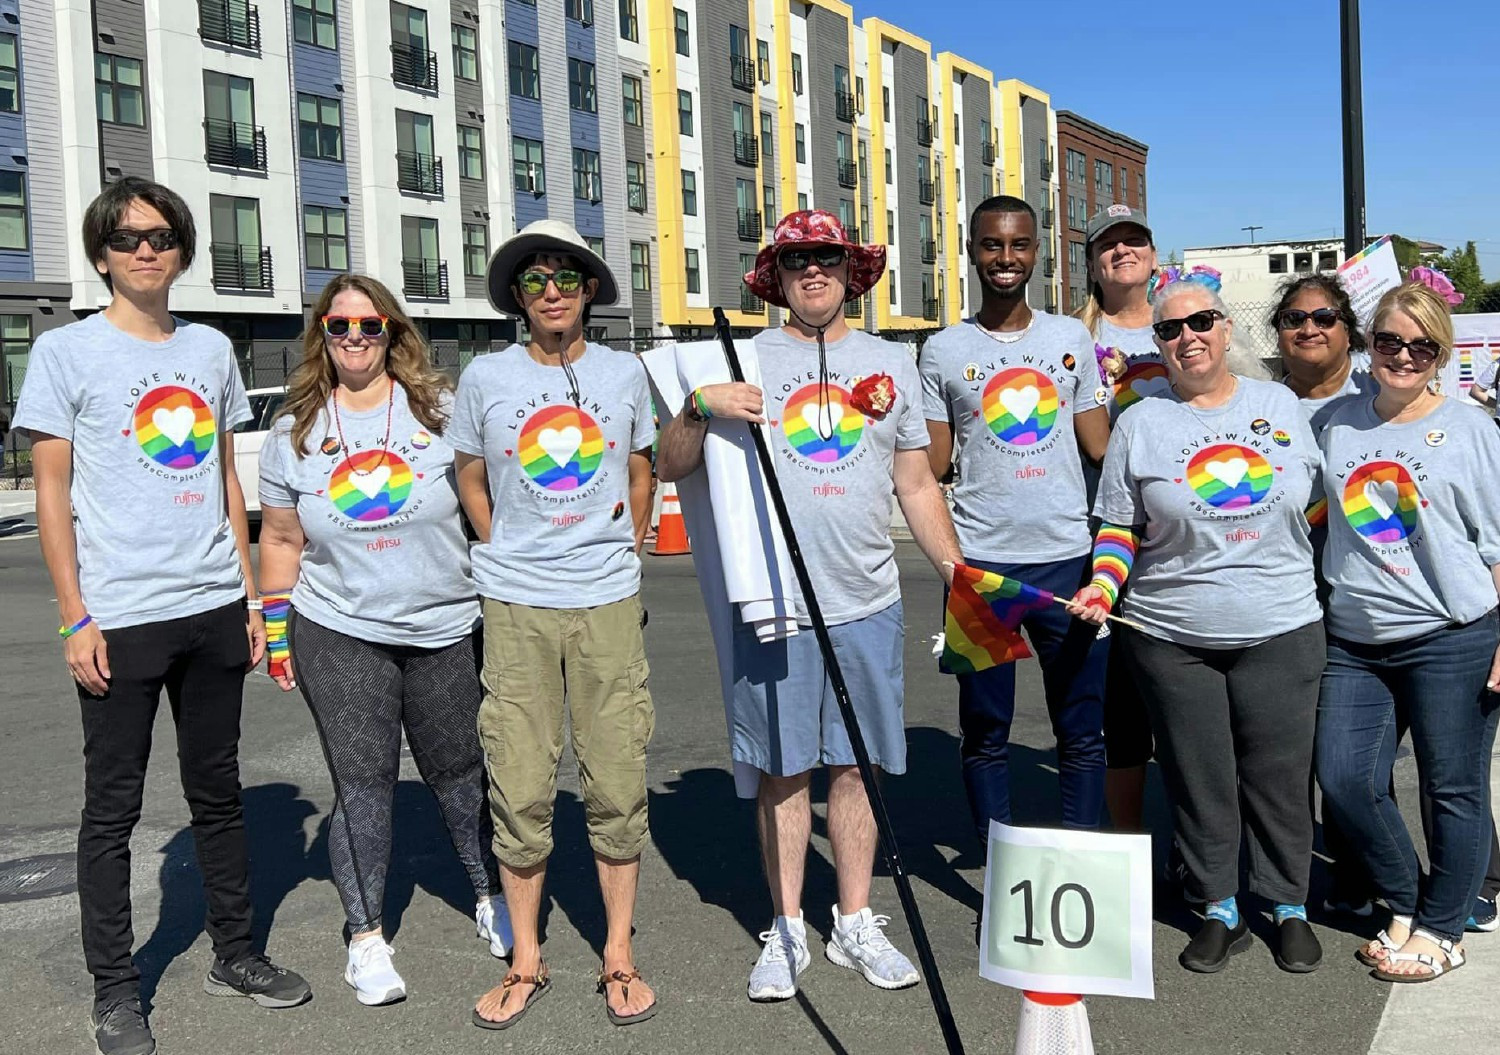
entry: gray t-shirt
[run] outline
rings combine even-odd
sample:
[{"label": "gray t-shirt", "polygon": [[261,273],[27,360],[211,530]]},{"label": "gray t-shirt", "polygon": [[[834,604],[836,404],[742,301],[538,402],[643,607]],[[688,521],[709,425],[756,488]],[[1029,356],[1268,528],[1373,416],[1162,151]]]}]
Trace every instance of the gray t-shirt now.
[{"label": "gray t-shirt", "polygon": [[[779,330],[765,330],[754,339],[764,391],[770,440],[780,486],[826,622],[837,626],[881,611],[900,598],[895,552],[890,532],[894,486],[894,451],[926,448],[929,439],[920,404],[921,383],[911,354],[903,347],[856,330],[826,346],[827,386],[820,386],[817,345],[791,337]],[[891,376],[896,392],[895,402],[883,419],[868,418],[849,406],[850,394],[860,378],[883,373]]]},{"label": "gray t-shirt", "polygon": [[1369,353],[1354,351],[1351,355],[1351,369],[1340,389],[1329,396],[1314,398],[1300,398],[1299,401],[1309,419],[1315,437],[1320,437],[1340,401],[1352,396],[1374,396],[1378,391],[1378,387],[1371,374]]},{"label": "gray t-shirt", "polygon": [[1422,419],[1400,425],[1380,420],[1371,397],[1345,401],[1334,413],[1321,438],[1329,513],[1328,539],[1322,566],[1332,588],[1327,620],[1333,634],[1364,644],[1407,640],[1446,626],[1472,622],[1498,605],[1490,569],[1500,561],[1500,431],[1482,410],[1449,398]]},{"label": "gray t-shirt", "polygon": [[1104,523],[1145,527],[1122,613],[1144,624],[1151,635],[1185,645],[1224,649],[1249,646],[1318,621],[1322,617],[1315,593],[1312,552],[1305,512],[1320,470],[1319,450],[1293,393],[1278,384],[1239,377],[1237,390],[1227,403],[1211,410],[1191,407],[1172,394],[1144,400],[1122,412],[1109,444],[1095,513]]},{"label": "gray t-shirt", "polygon": [[259,456],[261,505],[295,509],[307,540],[292,600],[298,614],[339,633],[384,644],[436,648],[451,645],[471,632],[480,615],[453,473],[453,450],[442,436],[413,417],[403,387],[393,387],[388,435],[386,404],[364,412],[325,409],[308,436],[307,455],[299,457],[293,446],[291,416],[278,419]]},{"label": "gray t-shirt", "polygon": [[926,342],[921,359],[924,413],[929,420],[951,423],[958,449],[959,480],[954,489],[954,521],[963,553],[967,558],[1006,563],[1044,563],[1080,556],[1091,548],[1084,474],[1074,430],[1074,414],[1105,408],[1110,395],[1101,385],[1091,337],[1078,320],[1037,312],[1031,330],[1018,340],[1003,344],[970,319],[946,329]]},{"label": "gray t-shirt", "polygon": [[474,547],[474,577],[481,596],[541,608],[589,608],[619,601],[639,592],[640,574],[629,495],[629,454],[652,447],[655,427],[645,368],[635,356],[591,343],[571,366],[578,402],[564,367],[537,363],[520,344],[474,360],[461,376],[453,419],[445,436],[456,451],[485,458],[493,509],[490,542]]},{"label": "gray t-shirt", "polygon": [[121,332],[100,313],[40,335],[32,349],[14,426],[67,439],[73,443],[72,503],[77,517],[77,553],[82,599],[101,628],[112,629],[179,618],[212,610],[246,596],[243,575],[225,505],[219,436],[252,416],[229,339],[210,327],[177,319],[175,332],[165,342],[146,342]]}]

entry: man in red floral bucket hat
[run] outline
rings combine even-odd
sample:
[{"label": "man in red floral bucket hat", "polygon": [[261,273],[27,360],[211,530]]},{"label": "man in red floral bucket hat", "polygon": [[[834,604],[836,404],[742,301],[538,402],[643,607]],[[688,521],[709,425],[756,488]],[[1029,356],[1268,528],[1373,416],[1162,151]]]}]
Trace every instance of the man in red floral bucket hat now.
[{"label": "man in red floral bucket hat", "polygon": [[[764,389],[745,383],[711,384],[694,390],[661,435],[657,468],[662,481],[674,481],[700,470],[709,418],[765,423],[782,489],[873,763],[892,775],[905,772],[906,748],[903,721],[902,608],[890,522],[893,491],[920,548],[939,571],[960,552],[946,505],[928,467],[919,375],[908,348],[847,328],[843,304],[871,289],[884,270],[885,247],[852,244],[836,217],[822,211],[800,211],[783,218],[745,282],[759,297],[788,311],[787,324],[758,334],[753,344]],[[799,594],[795,601],[803,632],[766,642],[743,620],[734,624],[729,726],[737,774],[758,773],[759,824],[775,919],[747,987],[752,1001],[786,1000],[797,993],[797,975],[811,963],[801,903],[803,873],[811,826],[809,779],[819,764],[829,768],[829,826],[839,889],[826,956],[883,989],[902,989],[919,981],[913,965],[882,933],[889,917],[872,914],[868,897],[878,835],[851,747]]]}]

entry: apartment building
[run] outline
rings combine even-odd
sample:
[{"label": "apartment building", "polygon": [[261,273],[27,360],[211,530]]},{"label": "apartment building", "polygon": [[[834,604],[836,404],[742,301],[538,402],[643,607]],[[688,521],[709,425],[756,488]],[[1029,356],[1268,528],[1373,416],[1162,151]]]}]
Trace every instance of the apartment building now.
[{"label": "apartment building", "polygon": [[1055,312],[1059,306],[1057,268],[1059,240],[1056,229],[1056,208],[1058,181],[1055,165],[1057,153],[1057,122],[1049,94],[1016,79],[998,82],[1003,148],[1003,192],[1026,200],[1037,211],[1040,245],[1036,269],[1028,289],[1028,301],[1032,306]]},{"label": "apartment building", "polygon": [[1063,161],[1058,192],[1059,212],[1066,215],[1063,239],[1066,265],[1061,268],[1060,292],[1065,311],[1076,311],[1088,297],[1085,245],[1085,232],[1088,219],[1111,204],[1122,203],[1146,210],[1146,165],[1148,149],[1147,145],[1067,110],[1056,114],[1057,151]]}]

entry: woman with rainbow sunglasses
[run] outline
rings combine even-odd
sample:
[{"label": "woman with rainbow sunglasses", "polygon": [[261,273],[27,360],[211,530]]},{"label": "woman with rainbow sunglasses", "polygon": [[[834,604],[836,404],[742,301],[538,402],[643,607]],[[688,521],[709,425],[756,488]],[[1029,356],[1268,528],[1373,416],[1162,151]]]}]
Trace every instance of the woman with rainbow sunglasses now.
[{"label": "woman with rainbow sunglasses", "polygon": [[476,724],[482,695],[478,676],[479,608],[455,485],[453,449],[444,436],[453,406],[452,382],[432,366],[428,347],[392,293],[373,277],[347,273],[332,280],[319,296],[304,338],[304,357],[291,375],[284,416],[276,422],[260,456],[260,492],[263,521],[259,548],[271,676],[284,692],[300,687],[312,712],[333,780],[336,801],[329,819],[329,860],[346,915],[349,939],[345,979],[362,1005],[383,1005],[406,998],[381,926],[403,727],[419,772],[433,793],[476,896],[475,927],[493,955],[504,957],[510,944],[508,913],[500,889],[485,794],[483,756]]}]

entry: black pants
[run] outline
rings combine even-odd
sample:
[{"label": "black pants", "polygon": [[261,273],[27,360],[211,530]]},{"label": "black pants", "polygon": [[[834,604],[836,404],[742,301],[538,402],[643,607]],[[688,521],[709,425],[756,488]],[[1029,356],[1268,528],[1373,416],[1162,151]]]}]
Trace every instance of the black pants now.
[{"label": "black pants", "polygon": [[96,698],[79,689],[84,737],[85,791],[78,845],[78,884],[84,952],[97,999],[135,995],[140,975],[134,963],[130,892],[131,834],[139,818],[154,721],[162,689],[166,690],[176,728],[180,776],[205,887],[208,930],[217,958],[232,960],[251,950],[251,921],[247,851],[240,794],[238,752],[243,684],[250,655],[243,604],[237,603],[188,617],[104,632],[111,675],[107,694]]},{"label": "black pants", "polygon": [[1213,649],[1182,646],[1126,628],[1118,631],[1151,716],[1160,763],[1173,806],[1174,826],[1187,869],[1187,891],[1206,900],[1221,900],[1237,893],[1241,836],[1248,842],[1250,889],[1276,903],[1301,904],[1306,898],[1313,840],[1313,823],[1306,792],[1311,773],[1319,678],[1325,662],[1325,636],[1321,621],[1247,648]]}]

